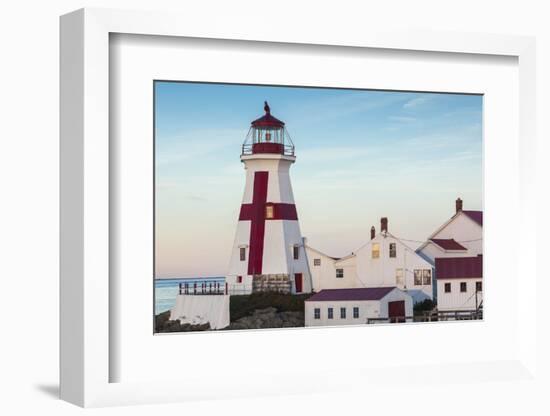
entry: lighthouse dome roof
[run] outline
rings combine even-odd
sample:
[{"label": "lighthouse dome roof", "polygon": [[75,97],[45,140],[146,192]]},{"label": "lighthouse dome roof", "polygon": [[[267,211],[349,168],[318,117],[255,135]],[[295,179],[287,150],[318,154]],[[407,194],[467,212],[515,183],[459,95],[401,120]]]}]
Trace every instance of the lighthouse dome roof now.
[{"label": "lighthouse dome roof", "polygon": [[271,115],[270,108],[266,100],[264,107],[265,115],[251,122],[252,127],[261,128],[280,128],[284,127],[285,123]]}]

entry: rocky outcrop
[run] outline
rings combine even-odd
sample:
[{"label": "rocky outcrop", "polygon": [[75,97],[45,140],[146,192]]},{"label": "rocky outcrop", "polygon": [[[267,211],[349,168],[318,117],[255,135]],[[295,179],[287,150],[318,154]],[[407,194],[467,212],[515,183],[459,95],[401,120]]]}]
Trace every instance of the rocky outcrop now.
[{"label": "rocky outcrop", "polygon": [[251,329],[272,328],[295,327],[304,327],[304,313],[300,311],[289,311],[277,312],[277,309],[273,307],[269,307],[263,309],[255,310],[251,315],[243,317],[231,323],[226,329],[232,330],[235,329]]},{"label": "rocky outcrop", "polygon": [[182,325],[179,320],[170,320],[170,311],[168,311],[155,316],[155,332],[159,333],[176,332],[203,331],[210,330],[211,328],[209,323],[202,324],[198,325],[194,325],[187,323]]}]

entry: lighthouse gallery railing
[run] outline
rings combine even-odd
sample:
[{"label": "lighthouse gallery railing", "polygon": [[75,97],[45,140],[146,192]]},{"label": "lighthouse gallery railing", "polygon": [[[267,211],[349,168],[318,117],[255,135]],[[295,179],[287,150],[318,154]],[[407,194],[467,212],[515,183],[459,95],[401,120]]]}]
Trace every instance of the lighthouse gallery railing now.
[{"label": "lighthouse gallery railing", "polygon": [[[273,153],[279,153],[286,156],[295,156],[295,146],[288,132],[285,128],[274,129],[257,129],[251,127],[242,146],[242,155],[251,155],[256,153],[255,146],[269,145],[281,146]],[[266,131],[277,131],[279,134],[270,134],[271,140],[267,139]],[[264,150],[260,153],[269,153]],[[263,132],[263,134],[259,134],[258,131]]]}]

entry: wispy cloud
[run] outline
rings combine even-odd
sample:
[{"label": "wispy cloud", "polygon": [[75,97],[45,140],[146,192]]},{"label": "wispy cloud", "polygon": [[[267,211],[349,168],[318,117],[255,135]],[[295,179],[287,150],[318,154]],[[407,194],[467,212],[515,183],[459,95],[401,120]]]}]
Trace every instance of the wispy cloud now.
[{"label": "wispy cloud", "polygon": [[287,109],[288,113],[301,121],[322,121],[332,120],[352,115],[371,111],[400,103],[408,99],[408,95],[397,93],[387,93],[381,92],[368,95],[363,92],[359,91],[355,93],[348,93],[323,99],[309,100],[305,100],[297,104],[291,104]]},{"label": "wispy cloud", "polygon": [[433,98],[429,96],[423,96],[421,97],[417,97],[409,100],[403,104],[403,108],[408,109],[412,109],[422,105],[428,102]]}]

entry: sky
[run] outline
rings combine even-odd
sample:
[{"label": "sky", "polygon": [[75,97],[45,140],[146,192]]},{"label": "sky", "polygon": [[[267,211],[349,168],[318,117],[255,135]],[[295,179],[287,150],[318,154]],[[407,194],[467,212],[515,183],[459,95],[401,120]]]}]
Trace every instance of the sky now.
[{"label": "sky", "polygon": [[247,135],[251,121],[263,115],[264,100],[268,100],[272,115],[284,121],[295,146],[297,159],[291,170],[292,185],[302,233],[310,245],[331,256],[345,256],[368,241],[372,224],[379,232],[381,216],[388,216],[388,230],[414,249],[454,213],[456,197],[462,197],[465,209],[481,210],[483,197],[482,96],[476,95],[216,84],[174,82],[155,82],[155,274],[156,278],[224,276],[228,265],[245,183],[245,173],[240,158],[241,146]]}]

